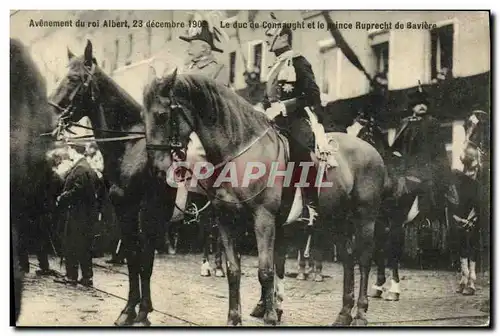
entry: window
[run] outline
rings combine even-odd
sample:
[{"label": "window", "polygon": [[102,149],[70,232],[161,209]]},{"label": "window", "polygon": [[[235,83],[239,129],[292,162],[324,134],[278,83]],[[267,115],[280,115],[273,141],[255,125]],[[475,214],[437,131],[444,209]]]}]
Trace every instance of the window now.
[{"label": "window", "polygon": [[337,48],[334,39],[327,39],[319,42],[319,57],[320,61],[319,76],[319,84],[323,103],[337,99],[338,89],[338,83],[340,83],[340,66],[342,59],[339,48]]},{"label": "window", "polygon": [[133,52],[133,35],[134,34],[130,33],[128,35],[128,50],[127,57],[125,65],[130,65],[131,63],[131,59]]},{"label": "window", "polygon": [[389,58],[389,52],[390,48],[389,43],[390,32],[386,30],[370,30],[369,33],[369,42],[371,46],[373,52],[374,58],[374,77],[380,78],[384,83],[388,80],[389,66],[390,65]]},{"label": "window", "polygon": [[229,71],[230,69],[229,76],[229,80],[231,85],[234,85],[235,81],[236,73],[236,51],[234,51],[229,54]]},{"label": "window", "polygon": [[383,43],[375,45],[372,46],[376,59],[376,64],[375,69],[376,73],[381,75],[385,75],[386,79],[389,69],[389,43],[387,42],[383,42]]},{"label": "window", "polygon": [[256,73],[259,80],[263,78],[262,73],[263,75],[263,69],[265,65],[263,57],[264,57],[263,50],[263,41],[255,41],[249,43],[249,48],[248,67],[250,71]]},{"label": "window", "polygon": [[116,39],[115,42],[115,58],[114,63],[111,70],[115,70],[118,66],[119,58],[119,51],[120,43],[119,39]]},{"label": "window", "polygon": [[147,53],[146,51],[147,57],[150,57],[152,54],[152,29],[151,27],[147,27]]},{"label": "window", "polygon": [[438,80],[443,80],[451,76],[453,65],[453,44],[454,28],[453,24],[449,24],[434,29],[430,31],[431,45],[431,78],[433,81]]}]

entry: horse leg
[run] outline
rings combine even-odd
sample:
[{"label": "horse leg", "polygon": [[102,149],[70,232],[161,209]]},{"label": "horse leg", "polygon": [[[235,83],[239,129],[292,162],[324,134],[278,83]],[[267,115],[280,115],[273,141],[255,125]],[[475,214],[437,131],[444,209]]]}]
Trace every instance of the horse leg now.
[{"label": "horse leg", "polygon": [[200,271],[200,276],[206,277],[211,276],[211,269],[209,261],[211,238],[210,232],[211,222],[208,223],[202,219],[200,222],[202,234],[203,256],[202,263]]},{"label": "horse leg", "polygon": [[224,271],[222,267],[222,253],[223,249],[221,237],[218,233],[216,228],[215,228],[211,230],[217,238],[216,241],[215,263],[215,276],[218,277],[225,277],[225,275]]},{"label": "horse leg", "polygon": [[153,311],[153,308],[151,296],[151,277],[153,270],[156,244],[159,230],[157,224],[166,222],[166,216],[164,212],[164,209],[161,204],[154,204],[151,200],[147,202],[148,208],[144,209],[141,214],[141,253],[140,257],[141,267],[140,271],[141,291],[141,302],[140,302],[138,315],[133,324],[137,324],[141,326],[148,326],[151,324],[148,318],[148,314]]},{"label": "horse leg", "polygon": [[312,240],[310,250],[311,248],[311,253],[310,264],[314,273],[314,282],[322,282],[324,281],[322,273],[322,269],[323,267],[322,263],[323,251],[326,246],[326,241],[325,236],[329,236],[323,230],[318,229],[322,227],[320,223],[316,222],[312,230]]},{"label": "horse leg", "polygon": [[299,248],[298,251],[298,258],[297,256],[298,262],[298,272],[296,278],[298,280],[305,280],[307,279],[306,270],[306,258],[304,257],[302,248]]},{"label": "horse leg", "polygon": [[275,269],[276,271],[275,282],[276,280],[275,287],[276,311],[277,315],[277,321],[281,323],[281,319],[283,312],[282,304],[285,297],[284,278],[285,274],[286,254],[286,245],[284,235],[284,230],[283,226],[276,227],[275,253],[274,255],[275,263]]},{"label": "horse leg", "polygon": [[354,258],[353,253],[352,238],[344,234],[343,236],[339,238],[338,250],[343,264],[343,301],[342,308],[332,326],[349,326],[352,321],[351,311],[354,306]]},{"label": "horse leg", "polygon": [[389,234],[389,246],[388,265],[392,272],[392,277],[390,287],[387,294],[385,298],[386,301],[399,301],[401,292],[400,286],[399,269],[399,263],[401,256],[403,252],[404,236],[404,229],[402,225],[398,221],[398,224],[392,225]]},{"label": "horse leg", "polygon": [[222,241],[224,245],[227,260],[226,269],[229,291],[229,307],[227,325],[230,326],[242,325],[241,312],[241,307],[240,284],[241,280],[240,255],[237,250],[237,246],[230,228],[225,223],[219,222],[219,229]]},{"label": "horse leg", "polygon": [[115,325],[119,326],[132,325],[137,315],[135,309],[136,305],[140,302],[139,273],[140,270],[139,257],[138,208],[130,209],[130,207],[117,207],[116,210],[117,218],[121,224],[122,240],[122,244],[127,262],[129,282],[129,288],[128,299],[126,305],[115,322]]},{"label": "horse leg", "polygon": [[386,266],[385,262],[386,256],[386,251],[384,247],[385,243],[385,227],[383,222],[377,222],[375,229],[375,244],[374,257],[377,268],[377,279],[375,284],[373,285],[369,296],[373,298],[382,298],[383,290],[383,285],[385,284],[386,280],[385,270]]},{"label": "horse leg", "polygon": [[265,312],[263,318],[265,324],[272,325],[276,325],[278,319],[274,304],[274,260],[275,230],[275,220],[271,213],[265,209],[259,209],[255,215],[255,231],[257,243],[259,263],[258,277],[262,288],[261,297],[264,307]]},{"label": "horse leg", "polygon": [[477,280],[476,271],[476,262],[479,251],[478,247],[479,243],[479,235],[476,228],[474,227],[467,233],[469,245],[468,243],[468,251],[469,271],[469,275],[468,279],[467,284],[463,292],[463,295],[474,295],[476,290],[475,285],[475,281]]},{"label": "horse leg", "polygon": [[366,326],[368,323],[366,316],[368,308],[368,297],[367,293],[369,278],[369,274],[372,261],[374,246],[374,241],[375,219],[372,215],[373,211],[371,207],[367,209],[358,209],[358,213],[362,216],[358,221],[356,237],[356,249],[359,260],[360,280],[356,314],[354,318],[353,325],[362,326]]}]

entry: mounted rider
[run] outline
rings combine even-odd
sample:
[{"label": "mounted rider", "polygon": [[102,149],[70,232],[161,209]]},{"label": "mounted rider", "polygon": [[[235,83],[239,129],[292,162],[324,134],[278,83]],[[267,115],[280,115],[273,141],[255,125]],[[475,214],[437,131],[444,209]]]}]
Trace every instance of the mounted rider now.
[{"label": "mounted rider", "polygon": [[[278,22],[275,16],[271,14],[275,24],[265,32],[266,36],[266,43],[270,52],[274,52],[276,59],[269,71],[266,83],[266,89],[263,106],[268,117],[275,120],[277,125],[285,130],[290,141],[290,156],[292,161],[306,162],[312,161],[311,152],[315,152],[315,141],[322,160],[326,161],[331,166],[337,166],[328,144],[324,129],[318,119],[317,112],[322,108],[319,88],[315,81],[315,77],[310,64],[304,57],[292,49],[292,29],[284,22]],[[317,214],[318,204],[318,192],[313,183],[311,187],[303,189],[309,211],[310,218],[314,218]]]},{"label": "mounted rider", "polygon": [[429,101],[428,94],[424,91],[419,82],[417,90],[409,95],[409,102],[408,107],[412,115],[403,119],[392,146],[393,154],[401,158],[400,169],[404,176],[398,181],[398,194],[414,194],[421,197],[420,210],[428,220],[437,219],[436,211],[430,211],[435,208],[439,210],[444,209],[444,199],[446,183],[449,176],[446,172],[451,172],[444,143],[440,137],[440,122],[428,112]]},{"label": "mounted rider", "polygon": [[[215,41],[221,42],[222,39],[229,39],[222,30],[217,28],[216,24],[218,21],[216,12],[210,12],[203,15],[196,13],[193,19],[194,22],[201,22],[201,26],[191,27],[188,31],[188,36],[179,36],[180,39],[189,43],[187,50],[188,58],[187,66],[183,70],[184,73],[202,75],[214,80],[218,83],[223,85],[229,88],[229,71],[226,65],[218,61],[212,52],[223,53],[224,51],[215,45]],[[187,157],[202,158],[205,154],[202,144],[197,135],[193,131],[190,136],[190,141],[188,145]],[[204,225],[211,228],[215,221],[213,211],[210,206],[204,212],[184,218],[184,222],[195,222],[199,221]],[[207,202],[206,197],[200,194],[190,192],[188,196],[188,206],[197,209],[204,209]],[[203,256],[200,276],[211,276],[211,268],[207,256]],[[215,271],[215,276],[225,276],[222,266],[221,256],[218,252],[215,257],[216,266]],[[175,248],[168,247],[171,254],[175,254]]]},{"label": "mounted rider", "polygon": [[214,39],[221,43],[221,39],[224,35],[223,31],[216,28],[210,17],[203,17],[200,16],[194,19],[195,22],[201,22],[201,26],[191,27],[188,31],[188,36],[179,36],[180,39],[189,43],[187,51],[189,58],[188,62],[183,72],[187,73],[200,74],[204,75],[226,86],[229,86],[229,72],[226,65],[218,61],[213,52],[223,53],[223,50],[215,46]]}]

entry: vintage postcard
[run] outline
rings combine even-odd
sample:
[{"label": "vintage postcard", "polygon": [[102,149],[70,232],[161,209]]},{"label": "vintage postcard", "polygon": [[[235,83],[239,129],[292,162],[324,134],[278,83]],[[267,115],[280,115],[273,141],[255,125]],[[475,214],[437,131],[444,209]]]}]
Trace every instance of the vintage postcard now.
[{"label": "vintage postcard", "polygon": [[317,326],[490,326],[491,268],[490,137],[491,103],[491,14],[487,11],[187,10],[12,10],[10,14],[10,155],[12,255],[12,325],[23,326]]}]

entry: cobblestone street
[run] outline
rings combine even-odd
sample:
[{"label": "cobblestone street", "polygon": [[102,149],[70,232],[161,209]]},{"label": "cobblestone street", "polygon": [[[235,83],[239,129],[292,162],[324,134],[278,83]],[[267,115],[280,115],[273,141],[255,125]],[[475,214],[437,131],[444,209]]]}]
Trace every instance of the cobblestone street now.
[{"label": "cobblestone street", "polygon": [[[94,288],[71,288],[54,282],[52,277],[44,278],[35,276],[33,267],[25,279],[25,290],[23,296],[23,308],[18,325],[23,326],[111,326],[124,305],[128,290],[126,266],[110,266],[104,263],[104,258],[94,259]],[[410,326],[486,325],[489,319],[489,281],[481,277],[478,281],[476,296],[467,297],[455,293],[457,274],[445,271],[411,270],[402,269],[400,273],[402,294],[400,302],[388,302],[378,299],[371,299],[368,314],[369,324],[375,326],[391,325]],[[155,311],[149,315],[153,326],[216,326],[225,325],[227,312],[228,298],[227,280],[223,278],[204,278],[199,276],[200,255],[156,255],[152,282],[152,295]],[[298,281],[287,275],[285,283],[284,313],[281,326],[324,326],[332,323],[341,307],[342,289],[342,266],[336,263],[325,263],[324,268],[325,281],[321,283],[310,281]],[[260,287],[257,277],[257,257],[242,257],[242,297],[243,325],[248,326],[262,326],[263,322],[249,316],[260,295]],[[296,262],[288,259],[287,268],[290,276],[296,269]],[[59,272],[59,260],[51,259],[51,266]],[[375,278],[373,268],[371,275],[370,286]],[[36,265],[36,258],[31,258],[31,264]]]}]

